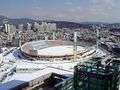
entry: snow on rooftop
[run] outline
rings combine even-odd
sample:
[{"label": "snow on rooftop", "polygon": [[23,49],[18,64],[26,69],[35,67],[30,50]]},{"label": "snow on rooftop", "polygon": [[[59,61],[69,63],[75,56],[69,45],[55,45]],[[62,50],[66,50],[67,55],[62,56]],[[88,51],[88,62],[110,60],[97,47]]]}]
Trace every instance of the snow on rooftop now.
[{"label": "snow on rooftop", "polygon": [[26,83],[24,81],[14,80],[8,82],[7,83],[1,84],[0,85],[0,90],[10,90],[10,89],[15,87],[21,84]]},{"label": "snow on rooftop", "polygon": [[62,70],[54,68],[49,68],[51,67],[47,68],[43,70],[37,71],[39,72],[31,73],[22,74],[18,73],[14,74],[11,79],[7,80],[9,81],[5,83],[0,85],[0,90],[9,90],[9,89],[17,86],[22,84],[26,82],[28,82],[35,79],[40,77],[44,75],[50,74],[51,73],[55,73],[63,75],[71,75],[74,73],[72,71]]},{"label": "snow on rooftop", "polygon": [[34,73],[28,73],[22,74],[24,73],[20,74],[20,73],[13,75],[11,79],[8,81],[14,80],[25,81],[29,81],[37,78],[43,75],[45,75],[51,73],[55,73],[63,75],[68,74],[73,74],[73,71],[66,70],[54,68],[55,67],[48,67],[50,68],[46,68],[42,70],[37,71]]},{"label": "snow on rooftop", "polygon": [[31,63],[19,61],[17,63],[17,67],[15,67],[20,69],[21,68],[42,68],[40,69],[47,67],[43,64],[39,64]]},{"label": "snow on rooftop", "polygon": [[[50,47],[39,50],[38,51],[38,55],[52,56],[58,56],[71,55],[73,54],[73,46],[53,46],[55,47]],[[82,48],[84,47],[78,46],[77,48],[77,52],[78,50],[80,52],[81,50],[81,52],[86,49]]]},{"label": "snow on rooftop", "polygon": [[12,60],[12,61],[16,60],[16,57],[12,54],[14,53],[10,53],[5,56],[4,57],[5,60]]}]

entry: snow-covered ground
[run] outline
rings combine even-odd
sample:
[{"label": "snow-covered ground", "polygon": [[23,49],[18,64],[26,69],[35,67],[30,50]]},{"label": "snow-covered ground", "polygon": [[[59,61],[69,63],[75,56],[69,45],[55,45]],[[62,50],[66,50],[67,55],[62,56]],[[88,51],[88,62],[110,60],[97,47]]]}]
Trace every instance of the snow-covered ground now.
[{"label": "snow-covered ground", "polygon": [[73,74],[73,72],[71,71],[67,71],[53,68],[46,68],[46,69],[38,71],[39,72],[30,73],[32,74],[26,73],[22,74],[24,73],[20,74],[22,73],[17,73],[13,75],[11,79],[10,79],[2,85],[0,85],[0,90],[8,90],[12,88],[22,84],[26,82],[28,82],[35,79],[45,75],[49,74],[53,72],[59,74],[67,76],[69,75],[69,76]]},{"label": "snow-covered ground", "polygon": [[[19,82],[12,86],[13,85],[9,85],[8,89],[9,88],[15,86],[34,79],[41,76],[42,75],[48,74],[49,73],[53,73],[51,72],[63,75],[70,76],[72,75],[74,70],[73,69],[76,64],[80,62],[83,62],[89,60],[92,56],[96,55],[99,56],[103,56],[106,54],[100,50],[96,50],[98,51],[93,54],[90,54],[90,52],[87,52],[85,56],[80,58],[79,60],[75,61],[63,60],[65,61],[38,61],[40,60],[36,61],[30,61],[26,59],[25,58],[20,52],[18,47],[17,49],[15,49],[11,52],[7,54],[4,56],[4,60],[2,61],[6,62],[10,61],[11,62],[12,60],[14,64],[15,62],[16,68],[16,73],[12,75],[7,77],[4,81],[4,86],[0,85],[0,90],[1,90],[1,87],[5,87],[7,84],[8,83],[14,81],[13,83],[17,82],[18,81],[22,81],[20,82]],[[96,48],[92,49],[91,48],[91,53],[94,49]],[[85,49],[79,48],[83,50]]]}]

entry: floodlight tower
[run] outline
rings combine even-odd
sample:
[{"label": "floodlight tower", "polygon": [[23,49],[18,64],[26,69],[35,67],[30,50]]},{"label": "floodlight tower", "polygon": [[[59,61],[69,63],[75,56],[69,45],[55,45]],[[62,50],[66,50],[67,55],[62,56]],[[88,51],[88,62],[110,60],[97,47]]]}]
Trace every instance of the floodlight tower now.
[{"label": "floodlight tower", "polygon": [[100,34],[99,29],[101,28],[99,26],[95,26],[93,25],[92,27],[96,34],[96,53],[99,47]]},{"label": "floodlight tower", "polygon": [[74,32],[74,45],[73,49],[74,59],[72,60],[76,61],[77,57],[77,32]]},{"label": "floodlight tower", "polygon": [[99,32],[100,34],[99,29],[101,27],[96,27],[96,35],[97,33],[96,39],[97,37],[96,42],[96,53],[99,47],[99,41],[100,37]]},{"label": "floodlight tower", "polygon": [[53,31],[53,40],[55,40],[55,31]]}]

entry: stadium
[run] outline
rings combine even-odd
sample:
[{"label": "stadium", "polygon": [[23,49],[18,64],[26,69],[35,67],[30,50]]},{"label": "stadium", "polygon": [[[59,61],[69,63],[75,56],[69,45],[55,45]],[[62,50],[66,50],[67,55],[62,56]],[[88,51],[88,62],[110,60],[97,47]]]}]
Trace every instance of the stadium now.
[{"label": "stadium", "polygon": [[[39,60],[45,59],[46,57],[46,60],[51,60],[49,61],[54,60],[73,60],[74,54],[74,46],[73,42],[68,41],[54,40],[39,40],[41,41],[36,41],[28,42],[22,45],[21,47],[21,51],[23,54],[25,56],[34,60],[39,58]],[[81,46],[75,46],[77,47],[76,56],[77,54],[77,59],[79,59],[79,58],[94,54],[96,50],[94,49],[96,48],[92,48],[92,47],[88,49],[88,48]]]},{"label": "stadium", "polygon": [[[93,57],[97,55],[98,56],[100,57],[106,55],[106,53],[100,49],[96,49],[95,45],[93,46],[87,46],[82,45],[83,43],[80,44],[79,42],[75,43],[76,42],[57,40],[40,40],[36,41],[33,41],[24,43],[24,44],[19,47],[12,48],[8,51],[2,54],[5,56],[0,58],[3,58],[2,63],[4,68],[1,67],[0,69],[2,72],[0,76],[0,80],[3,84],[2,88],[1,86],[0,89],[1,90],[18,90],[18,88],[26,88],[26,87],[30,90],[29,88],[36,88],[36,86],[45,84],[45,80],[47,80],[52,77],[53,74],[55,78],[55,80],[60,80],[58,81],[65,80],[63,77],[66,77],[66,80],[72,77],[73,75],[74,70],[74,66],[78,64],[78,63],[82,63],[88,61]],[[57,81],[56,85],[59,84]],[[74,57],[75,55],[76,57],[76,58]],[[76,50],[74,49],[77,48]],[[53,80],[54,82],[54,77]]]}]

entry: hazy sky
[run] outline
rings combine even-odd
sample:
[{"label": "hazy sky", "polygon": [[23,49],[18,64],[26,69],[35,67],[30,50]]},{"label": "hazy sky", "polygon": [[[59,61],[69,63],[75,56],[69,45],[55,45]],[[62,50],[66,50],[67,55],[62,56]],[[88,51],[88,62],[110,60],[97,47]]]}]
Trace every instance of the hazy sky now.
[{"label": "hazy sky", "polygon": [[3,15],[14,18],[24,17],[45,19],[64,20],[80,22],[92,21],[109,22],[120,22],[120,0],[0,0],[0,15]]}]

